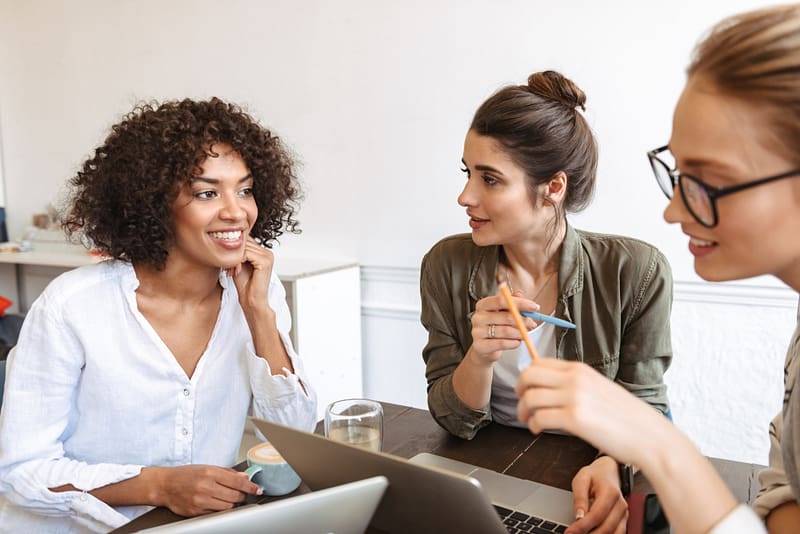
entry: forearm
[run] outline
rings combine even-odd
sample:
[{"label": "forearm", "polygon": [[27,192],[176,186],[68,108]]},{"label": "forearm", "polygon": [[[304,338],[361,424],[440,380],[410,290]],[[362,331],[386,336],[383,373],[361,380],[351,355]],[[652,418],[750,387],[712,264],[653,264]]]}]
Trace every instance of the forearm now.
[{"label": "forearm", "polygon": [[453,387],[457,396],[464,404],[473,409],[482,409],[489,403],[491,396],[491,387],[493,375],[493,366],[476,363],[472,355],[472,349],[470,349],[453,373]]},{"label": "forearm", "polygon": [[271,309],[248,312],[246,316],[253,341],[256,354],[267,361],[272,375],[283,374],[284,367],[293,373],[294,371],[291,361],[278,331],[275,314]]},{"label": "forearm", "polygon": [[795,533],[800,523],[800,504],[796,501],[791,502],[787,502],[777,507],[767,516],[766,521],[767,528],[770,534],[785,534]]},{"label": "forearm", "polygon": [[[140,475],[122,481],[91,490],[89,493],[110,506],[124,506],[141,505],[158,506],[162,504],[159,493],[160,468],[154,467],[142,468]],[[81,491],[69,484],[49,489],[54,492],[73,491]]]},{"label": "forearm", "polygon": [[675,532],[679,534],[706,533],[738,505],[737,501],[710,463],[679,430],[665,420],[658,425],[653,435],[648,438],[648,442],[656,444],[655,448],[644,450],[636,462],[652,485]]}]

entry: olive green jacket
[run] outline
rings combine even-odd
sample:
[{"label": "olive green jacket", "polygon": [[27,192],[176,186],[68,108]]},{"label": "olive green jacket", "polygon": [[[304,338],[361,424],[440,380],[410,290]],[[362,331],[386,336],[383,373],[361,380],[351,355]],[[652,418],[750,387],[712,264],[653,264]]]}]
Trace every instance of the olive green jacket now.
[{"label": "olive green jacket", "polygon": [[[584,362],[623,386],[633,394],[663,412],[668,410],[668,402],[663,376],[671,361],[670,317],[672,298],[672,275],[667,259],[654,247],[637,239],[585,232],[568,226],[562,246],[558,276],[559,292],[555,315],[577,324],[577,330],[559,329],[556,339],[557,358]],[[472,345],[471,318],[478,300],[496,293],[496,273],[500,251],[500,246],[479,247],[474,244],[469,233],[441,239],[423,258],[421,269],[421,322],[428,332],[428,341],[423,350],[428,388],[429,409],[439,424],[451,433],[470,440],[479,429],[491,421],[490,404],[478,410],[466,406],[454,393],[452,374]]]}]

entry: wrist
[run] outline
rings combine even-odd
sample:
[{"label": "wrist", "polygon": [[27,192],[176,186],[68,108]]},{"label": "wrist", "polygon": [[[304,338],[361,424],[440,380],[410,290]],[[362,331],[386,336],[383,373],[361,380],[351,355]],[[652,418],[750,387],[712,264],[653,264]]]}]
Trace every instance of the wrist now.
[{"label": "wrist", "polygon": [[261,325],[266,324],[276,328],[276,314],[269,306],[266,305],[262,306],[248,307],[242,306],[244,314],[248,323],[252,325]]},{"label": "wrist", "polygon": [[488,361],[477,354],[474,347],[470,347],[463,361],[471,367],[475,369],[480,371],[485,372],[492,369],[494,362]]},{"label": "wrist", "polygon": [[652,444],[646,451],[642,451],[632,462],[649,477],[663,475],[671,476],[682,470],[688,458],[698,455],[699,452],[690,440],[683,434],[670,422],[664,416],[656,418],[657,423],[652,426],[646,441]]},{"label": "wrist", "polygon": [[146,504],[153,506],[163,506],[164,502],[163,495],[164,495],[163,486],[164,481],[163,472],[164,468],[154,467],[143,467],[140,473],[141,481],[145,489],[145,494]]},{"label": "wrist", "polygon": [[592,462],[592,466],[603,474],[603,476],[621,490],[623,496],[627,496],[632,485],[633,470],[629,464],[620,464],[613,458],[599,451],[596,459]]},{"label": "wrist", "polygon": [[598,453],[595,459],[592,463],[595,467],[602,468],[604,472],[611,473],[616,473],[618,463],[615,459],[603,452],[598,452]]}]

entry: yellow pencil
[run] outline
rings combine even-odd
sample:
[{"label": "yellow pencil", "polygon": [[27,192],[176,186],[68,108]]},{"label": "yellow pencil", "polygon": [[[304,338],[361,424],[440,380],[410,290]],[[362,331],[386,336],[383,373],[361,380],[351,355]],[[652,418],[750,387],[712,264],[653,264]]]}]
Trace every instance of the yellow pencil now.
[{"label": "yellow pencil", "polygon": [[538,359],[538,355],[534,346],[530,339],[522,317],[512,297],[512,295],[505,280],[502,279],[498,273],[497,278],[498,288],[503,296],[517,328],[522,336],[522,338],[530,354],[532,360]]}]

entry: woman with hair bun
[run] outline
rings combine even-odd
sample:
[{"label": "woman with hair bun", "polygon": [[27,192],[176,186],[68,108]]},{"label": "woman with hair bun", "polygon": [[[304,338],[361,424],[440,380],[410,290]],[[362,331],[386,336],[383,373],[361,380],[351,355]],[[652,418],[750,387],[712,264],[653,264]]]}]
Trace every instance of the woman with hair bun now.
[{"label": "woman with hair bun", "polygon": [[[640,399],[655,413],[669,413],[663,375],[672,360],[669,323],[672,295],[671,271],[665,258],[656,248],[637,239],[579,231],[570,225],[565,214],[586,208],[594,192],[598,156],[595,138],[581,112],[585,105],[585,95],[574,83],[555,71],[532,73],[526,85],[504,87],[482,104],[475,114],[465,140],[462,161],[467,183],[457,201],[465,208],[472,232],[448,237],[435,244],[422,261],[420,286],[422,305],[421,320],[429,335],[424,351],[430,410],[437,422],[452,434],[468,440],[491,421],[518,426],[515,386],[520,373],[531,361],[503,299],[497,292],[497,275],[508,284],[520,311],[539,311],[576,324],[574,330],[525,318],[536,352],[547,358],[584,362]],[[621,492],[618,466],[613,459],[601,456],[578,473],[573,481],[576,521],[570,529],[575,532],[615,532],[624,527],[628,508]]]},{"label": "woman with hair bun", "polygon": [[279,139],[236,106],[215,98],[207,101],[179,100],[137,107],[119,122],[71,181],[73,189],[64,224],[66,232],[86,237],[110,259],[65,273],[54,280],[30,308],[16,347],[10,355],[0,426],[0,526],[22,532],[105,532],[156,506],[166,507],[179,515],[192,516],[228,508],[261,490],[243,474],[233,469],[248,414],[309,430],[316,424],[316,400],[289,337],[291,319],[269,246],[285,230],[295,230],[294,204],[299,195],[291,158]]}]

